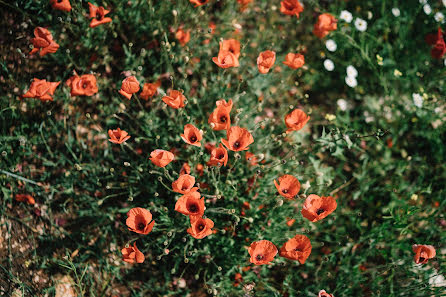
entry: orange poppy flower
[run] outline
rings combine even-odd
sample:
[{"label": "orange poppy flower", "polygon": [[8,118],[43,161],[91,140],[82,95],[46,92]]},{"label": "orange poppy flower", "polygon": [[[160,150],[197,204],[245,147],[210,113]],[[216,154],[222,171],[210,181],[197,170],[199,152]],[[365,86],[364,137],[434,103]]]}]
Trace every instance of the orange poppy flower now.
[{"label": "orange poppy flower", "polygon": [[143,263],[145,259],[145,258],[142,252],[141,253],[137,247],[136,248],[136,243],[135,241],[134,245],[126,248],[123,248],[121,251],[123,257],[123,261],[130,263]]},{"label": "orange poppy flower", "polygon": [[90,74],[85,74],[80,76],[76,75],[73,76],[67,80],[66,84],[71,88],[71,93],[70,91],[71,96],[91,96],[98,92],[98,89],[96,79],[94,75]]},{"label": "orange poppy flower", "polygon": [[69,12],[70,12],[72,8],[70,3],[69,0],[50,0],[50,3],[53,9]]},{"label": "orange poppy flower", "polygon": [[258,57],[257,60],[257,66],[260,73],[265,74],[269,72],[270,68],[274,65],[276,58],[276,54],[274,51],[266,50],[268,51],[261,52]]},{"label": "orange poppy flower", "polygon": [[324,197],[320,197],[314,194],[310,194],[306,199],[303,205],[301,212],[303,216],[312,222],[318,221],[326,217],[330,214],[337,208],[337,204],[335,199],[330,196]]},{"label": "orange poppy flower", "polygon": [[151,232],[154,226],[155,222],[152,218],[151,212],[146,209],[137,207],[132,209],[128,211],[127,215],[126,224],[129,230],[141,234],[147,234]]},{"label": "orange poppy flower", "polygon": [[304,10],[302,5],[301,4],[298,0],[284,0],[281,2],[281,6],[280,10],[283,14],[290,15],[296,15],[297,18],[299,18],[299,14]]},{"label": "orange poppy flower", "polygon": [[40,80],[41,79],[34,78],[33,82],[31,84],[29,90],[21,97],[26,98],[34,98],[39,99],[43,102],[44,101],[53,101],[53,97],[54,93],[57,87],[60,83],[61,82],[48,82],[44,79]]},{"label": "orange poppy flower", "polygon": [[161,86],[161,82],[162,81],[158,80],[154,83],[144,83],[142,92],[140,93],[140,97],[145,100],[147,100],[152,97],[156,95],[157,95],[158,91],[156,90]]},{"label": "orange poppy flower", "polygon": [[298,53],[288,53],[285,58],[285,61],[282,63],[293,69],[297,69],[302,67],[305,63],[305,60],[303,55]]},{"label": "orange poppy flower", "polygon": [[181,46],[185,46],[190,40],[190,30],[188,30],[186,31],[181,28],[178,28],[175,34],[176,39],[178,40],[181,45]]},{"label": "orange poppy flower", "polygon": [[414,244],[412,247],[413,252],[415,253],[414,260],[416,264],[425,264],[429,261],[428,260],[436,256],[436,252],[435,248],[431,245],[424,245]]},{"label": "orange poppy flower", "polygon": [[31,205],[33,205],[35,204],[35,200],[31,195],[27,194],[16,194],[15,196],[15,200],[21,202],[25,202]]},{"label": "orange poppy flower", "polygon": [[211,154],[210,159],[207,164],[210,166],[226,166],[228,161],[228,155],[227,151],[223,146],[220,142],[219,147],[215,147],[211,150]]},{"label": "orange poppy flower", "polygon": [[290,219],[286,222],[287,226],[291,227],[293,224],[294,224],[296,220],[294,219]]},{"label": "orange poppy flower", "polygon": [[92,19],[89,26],[93,28],[102,24],[112,22],[112,19],[109,17],[105,17],[110,11],[105,9],[103,6],[98,7],[89,2],[88,4],[89,6],[89,17],[92,18]]},{"label": "orange poppy flower", "polygon": [[237,46],[237,41],[233,39],[231,40],[227,40],[223,42],[220,42],[220,49],[217,57],[212,57],[212,61],[220,67],[223,68],[238,67],[239,65],[238,57],[240,54],[240,46],[238,42],[238,49]]},{"label": "orange poppy flower", "polygon": [[194,216],[190,216],[190,219],[191,227],[187,229],[187,232],[193,237],[197,239],[201,239],[213,233],[214,222],[208,218],[204,219],[202,217]]},{"label": "orange poppy flower", "polygon": [[201,145],[200,140],[201,142],[202,136],[200,130],[193,125],[191,124],[186,124],[184,127],[184,134],[180,135],[184,142],[188,143],[188,144],[200,147]]},{"label": "orange poppy flower", "polygon": [[108,130],[108,134],[110,138],[109,141],[116,144],[120,144],[123,143],[128,140],[131,136],[129,136],[127,132],[118,128],[115,130]]},{"label": "orange poppy flower", "polygon": [[303,128],[309,120],[310,118],[305,112],[299,109],[294,109],[293,111],[285,116],[285,123],[288,129],[285,131],[288,133],[293,131],[297,131]]},{"label": "orange poppy flower", "polygon": [[251,2],[253,2],[253,0],[237,0],[237,2],[241,5],[240,10],[243,11],[244,11]]},{"label": "orange poppy flower", "polygon": [[186,98],[180,91],[174,90],[170,90],[168,97],[167,95],[162,98],[163,102],[167,104],[169,106],[175,109],[181,108],[185,106],[184,102],[186,99]]},{"label": "orange poppy flower", "polygon": [[200,197],[200,193],[196,191],[192,192],[190,192],[186,194],[179,198],[175,205],[175,211],[179,212],[185,215],[194,216],[199,216],[199,217],[203,216],[205,208],[204,200],[205,199]]},{"label": "orange poppy flower", "polygon": [[334,297],[334,296],[333,294],[329,294],[324,290],[320,290],[322,291],[319,291],[318,297]]},{"label": "orange poppy flower", "polygon": [[32,45],[33,43],[33,48],[29,54],[31,55],[34,54],[40,50],[39,55],[43,56],[49,53],[54,53],[58,50],[59,46],[53,39],[52,34],[46,28],[40,27],[36,27],[34,30],[34,35],[35,37],[31,39]]},{"label": "orange poppy flower", "polygon": [[210,1],[208,0],[189,0],[190,2],[191,3],[195,5],[194,7],[196,7],[204,5],[208,3]]},{"label": "orange poppy flower", "polygon": [[248,150],[248,146],[254,142],[254,140],[251,134],[247,129],[236,126],[231,126],[227,131],[227,139],[222,139],[221,142],[230,150],[235,151],[239,151]]},{"label": "orange poppy flower", "polygon": [[280,252],[280,256],[291,260],[298,260],[303,265],[311,253],[312,246],[308,237],[304,235],[297,235],[290,239],[281,247]]},{"label": "orange poppy flower", "polygon": [[220,44],[220,51],[228,51],[235,55],[236,58],[238,59],[240,55],[240,47],[241,49],[240,43],[238,40],[234,39],[231,39],[227,40],[223,40]]},{"label": "orange poppy flower", "polygon": [[275,245],[271,242],[267,240],[259,240],[261,241],[253,242],[249,247],[248,251],[251,257],[250,258],[250,262],[256,265],[260,265],[269,264],[274,258],[278,252],[278,251]]},{"label": "orange poppy flower", "polygon": [[186,174],[190,174],[191,172],[191,168],[187,162],[183,164],[181,169],[180,170],[179,174],[181,175]]},{"label": "orange poppy flower", "polygon": [[313,32],[317,37],[322,38],[329,34],[330,31],[333,31],[337,29],[337,20],[333,15],[326,13],[325,13],[318,16],[318,20],[316,24],[314,26]]},{"label": "orange poppy flower", "polygon": [[138,81],[135,76],[129,76],[122,81],[122,85],[120,91],[119,89],[119,93],[125,97],[130,100],[133,94],[139,91],[140,90],[140,86]]},{"label": "orange poppy flower", "polygon": [[188,174],[181,174],[178,179],[173,182],[172,183],[172,187],[173,191],[178,193],[185,194],[198,190],[198,187],[194,187],[195,181],[195,177]]},{"label": "orange poppy flower", "polygon": [[218,100],[216,103],[216,107],[209,117],[208,122],[208,123],[212,124],[212,129],[216,131],[221,130],[225,130],[229,128],[231,123],[230,118],[230,112],[232,108],[233,104],[231,98],[227,103],[226,100],[221,99],[223,100]]},{"label": "orange poppy flower", "polygon": [[278,183],[275,179],[274,183],[280,195],[288,199],[294,199],[294,198],[298,193],[300,189],[300,184],[298,180],[298,179],[291,175],[283,175],[278,179]]},{"label": "orange poppy flower", "polygon": [[163,150],[159,149],[155,149],[157,150],[152,151],[149,158],[152,162],[155,165],[159,167],[164,167],[170,163],[174,158],[174,154],[168,151]]},{"label": "orange poppy flower", "polygon": [[[195,170],[196,168],[197,173],[201,176],[203,175],[204,171],[204,166],[201,164],[197,164]],[[200,185],[202,188],[203,183]]]},{"label": "orange poppy flower", "polygon": [[249,163],[252,166],[254,166],[258,164],[258,160],[256,156],[254,156],[256,155],[250,152],[246,152],[245,157],[245,158]]}]

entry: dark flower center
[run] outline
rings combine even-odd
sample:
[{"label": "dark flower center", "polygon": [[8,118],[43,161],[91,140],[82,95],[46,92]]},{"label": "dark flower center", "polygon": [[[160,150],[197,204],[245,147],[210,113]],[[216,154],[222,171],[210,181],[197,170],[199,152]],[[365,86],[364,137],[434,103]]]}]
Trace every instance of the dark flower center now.
[{"label": "dark flower center", "polygon": [[424,257],[420,257],[419,260],[421,262],[425,261],[425,258]]},{"label": "dark flower center", "polygon": [[98,21],[101,21],[103,17],[103,15],[99,13],[97,13],[96,18]]},{"label": "dark flower center", "polygon": [[138,230],[144,230],[145,226],[145,224],[141,222],[141,223],[138,224],[137,227]]},{"label": "dark flower center", "polygon": [[317,210],[316,213],[318,215],[322,214],[325,210],[321,208]]},{"label": "dark flower center", "polygon": [[82,86],[84,89],[87,88],[88,84],[87,86],[87,83],[84,83]]},{"label": "dark flower center", "polygon": [[198,230],[201,231],[206,227],[202,224],[201,224],[199,225],[198,226]]},{"label": "dark flower center", "polygon": [[221,154],[217,156],[217,159],[223,159],[224,158],[224,154]]},{"label": "dark flower center", "polygon": [[196,142],[197,141],[197,137],[195,135],[191,137],[190,138],[191,143],[192,142]]},{"label": "dark flower center", "polygon": [[225,116],[221,116],[220,119],[221,122],[224,123],[227,121],[227,117]]},{"label": "dark flower center", "polygon": [[193,204],[188,207],[188,208],[190,212],[194,213],[198,211],[198,208],[196,204]]},{"label": "dark flower center", "polygon": [[60,3],[64,0],[57,0],[57,3]]},{"label": "dark flower center", "polygon": [[288,193],[288,189],[286,189],[282,190],[283,193],[286,194]]},{"label": "dark flower center", "polygon": [[294,249],[294,251],[299,252],[303,251],[302,250],[301,248],[297,247]]},{"label": "dark flower center", "polygon": [[189,187],[187,185],[183,185],[181,189],[183,190],[187,190]]},{"label": "dark flower center", "polygon": [[238,149],[241,145],[239,141],[237,141],[233,144],[234,148]]},{"label": "dark flower center", "polygon": [[261,261],[263,259],[263,255],[260,255],[260,254],[256,256],[256,260],[259,261]]}]

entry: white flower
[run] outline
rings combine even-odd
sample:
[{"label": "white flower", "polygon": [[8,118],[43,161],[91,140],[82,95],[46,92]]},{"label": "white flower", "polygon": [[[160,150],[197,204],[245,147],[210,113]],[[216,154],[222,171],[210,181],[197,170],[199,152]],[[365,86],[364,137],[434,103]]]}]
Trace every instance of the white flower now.
[{"label": "white flower", "polygon": [[328,59],[327,59],[325,60],[324,61],[324,66],[327,71],[333,71],[334,69],[334,64],[332,60]]},{"label": "white flower", "polygon": [[392,10],[391,10],[393,15],[396,17],[399,17],[400,15],[400,10],[397,8],[392,8]]},{"label": "white flower", "polygon": [[422,4],[427,4],[427,0],[419,0],[419,3]]},{"label": "white flower", "polygon": [[337,102],[337,104],[340,110],[344,111],[347,110],[347,102],[346,100],[341,98],[342,99],[338,99]]},{"label": "white flower", "polygon": [[357,77],[358,73],[355,67],[351,65],[349,65],[346,70],[347,74],[347,76],[355,78]]},{"label": "white flower", "polygon": [[367,22],[364,20],[360,18],[356,18],[354,24],[357,30],[362,31],[360,32],[364,32],[367,28]]},{"label": "white flower", "polygon": [[422,107],[423,103],[423,98],[420,94],[416,93],[413,93],[412,96],[415,107],[416,106],[420,108]]},{"label": "white flower", "polygon": [[352,21],[353,17],[351,13],[349,11],[343,10],[340,14],[340,18],[346,22],[349,23]]},{"label": "white flower", "polygon": [[423,7],[424,12],[428,15],[432,13],[432,9],[429,4],[425,4]]},{"label": "white flower", "polygon": [[337,45],[334,40],[330,39],[328,39],[325,44],[327,49],[331,52],[332,52],[336,51],[337,47]]},{"label": "white flower", "polygon": [[350,87],[355,88],[357,85],[357,81],[355,77],[347,76],[345,79],[346,84]]},{"label": "white flower", "polygon": [[446,7],[446,0],[442,0],[443,5]]},{"label": "white flower", "polygon": [[440,12],[437,12],[434,16],[434,18],[437,22],[442,23],[444,23],[445,19],[444,14]]}]

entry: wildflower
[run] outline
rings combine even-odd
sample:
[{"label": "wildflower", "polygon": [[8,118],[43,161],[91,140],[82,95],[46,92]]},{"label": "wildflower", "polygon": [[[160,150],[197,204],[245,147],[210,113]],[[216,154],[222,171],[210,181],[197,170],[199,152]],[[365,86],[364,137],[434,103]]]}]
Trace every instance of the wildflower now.
[{"label": "wildflower", "polygon": [[59,46],[53,39],[52,35],[48,29],[41,27],[36,27],[34,30],[34,35],[35,37],[31,39],[32,45],[33,43],[33,48],[29,54],[32,55],[39,51],[39,56],[43,56],[49,53],[54,53],[58,50]]},{"label": "wildflower", "polygon": [[199,217],[203,216],[205,208],[204,200],[205,199],[200,197],[200,193],[196,191],[194,191],[186,194],[179,198],[175,205],[175,211],[179,212],[185,215],[194,216],[199,216]]},{"label": "wildflower", "polygon": [[213,233],[214,222],[208,218],[204,219],[202,217],[194,216],[190,216],[190,219],[191,227],[187,229],[187,233],[188,233],[193,237],[197,239],[201,239]]},{"label": "wildflower", "polygon": [[35,200],[31,195],[27,194],[16,194],[15,196],[15,200],[19,202],[25,202],[31,205],[33,205],[35,204]]},{"label": "wildflower", "polygon": [[432,46],[433,46],[431,50],[431,56],[436,59],[441,59],[446,53],[446,45],[441,28],[438,28],[437,33],[435,34],[430,34],[426,35],[425,39],[426,43]]},{"label": "wildflower", "polygon": [[324,63],[323,63],[326,70],[329,71],[333,71],[335,66],[334,65],[333,61],[329,59],[324,60]]},{"label": "wildflower", "polygon": [[294,219],[288,219],[286,223],[288,227],[290,227],[297,221]]},{"label": "wildflower", "polygon": [[326,120],[330,121],[330,122],[335,120],[336,119],[336,115],[330,114],[326,114],[325,117]]},{"label": "wildflower", "polygon": [[108,134],[110,138],[109,141],[116,144],[120,144],[123,143],[128,140],[131,136],[129,136],[127,132],[118,128],[115,130],[108,130]]},{"label": "wildflower", "polygon": [[168,151],[163,150],[159,149],[155,149],[157,150],[152,151],[149,158],[155,166],[162,167],[162,168],[168,165],[174,158],[174,154]]},{"label": "wildflower", "polygon": [[394,72],[394,76],[398,77],[402,76],[402,72],[397,69],[395,69]]},{"label": "wildflower", "polygon": [[298,180],[298,179],[291,175],[285,175],[281,176],[278,180],[278,182],[274,179],[274,183],[280,195],[288,199],[294,199],[294,198],[298,193],[300,189],[300,184]]},{"label": "wildflower", "polygon": [[357,81],[355,77],[347,76],[346,75],[345,81],[348,86],[354,88],[357,86]]},{"label": "wildflower", "polygon": [[337,19],[333,16],[331,14],[325,13],[318,16],[318,20],[316,24],[314,25],[313,32],[317,37],[322,38],[329,34],[330,31],[333,31],[337,29]]},{"label": "wildflower", "polygon": [[266,50],[268,51],[261,52],[258,57],[257,60],[257,66],[260,73],[265,74],[269,72],[270,68],[274,65],[276,58],[276,54],[274,51]]},{"label": "wildflower", "polygon": [[193,145],[198,147],[202,146],[200,142],[202,138],[202,135],[199,129],[194,126],[195,125],[190,124],[186,124],[184,127],[184,134],[181,134],[181,139],[182,137],[183,141],[191,145]]},{"label": "wildflower", "polygon": [[430,5],[429,4],[425,4],[423,7],[423,12],[424,10],[425,14],[430,15],[432,13],[432,9]]},{"label": "wildflower", "polygon": [[325,290],[321,290],[318,295],[318,297],[334,297],[334,295],[330,294],[328,294]]},{"label": "wildflower", "polygon": [[443,13],[441,12],[437,12],[436,14],[435,12],[434,18],[437,22],[442,23],[446,22],[445,21],[445,17]]},{"label": "wildflower", "polygon": [[107,23],[112,22],[112,19],[109,17],[105,17],[110,11],[105,9],[103,6],[98,7],[89,2],[88,1],[89,9],[89,17],[92,19],[89,26],[92,28],[99,26],[99,25]]},{"label": "wildflower", "polygon": [[279,254],[282,257],[292,260],[297,260],[300,264],[304,264],[307,259],[311,253],[312,248],[311,243],[308,237],[304,235],[298,235],[288,240],[281,248]]},{"label": "wildflower", "polygon": [[337,205],[336,201],[333,197],[329,196],[325,197],[324,196],[320,197],[314,194],[310,194],[306,199],[303,205],[301,212],[303,216],[312,222],[316,222],[324,218],[330,214],[336,209]]},{"label": "wildflower", "polygon": [[145,259],[145,258],[142,252],[141,253],[137,247],[136,248],[136,243],[135,241],[134,245],[126,248],[123,248],[121,251],[123,257],[123,261],[130,263],[143,263]]},{"label": "wildflower", "polygon": [[158,80],[154,83],[144,83],[142,92],[139,95],[142,99],[147,100],[152,97],[156,95],[157,95],[158,91],[157,90],[161,85],[161,84],[160,80]]},{"label": "wildflower", "polygon": [[80,76],[76,75],[73,76],[67,80],[66,84],[71,88],[71,93],[70,91],[71,96],[91,96],[98,92],[98,89],[96,79],[94,75],[90,74],[85,74]]},{"label": "wildflower", "polygon": [[220,49],[217,57],[212,57],[212,61],[220,67],[223,68],[238,67],[239,63],[238,58],[240,54],[240,43],[237,41],[233,39],[229,40],[225,40],[222,42],[220,42]]},{"label": "wildflower", "polygon": [[420,94],[416,93],[413,93],[412,95],[413,101],[415,106],[419,108],[422,108],[423,102],[423,98]]},{"label": "wildflower", "polygon": [[146,209],[137,207],[138,208],[133,208],[127,212],[126,224],[129,230],[137,233],[146,235],[151,232],[154,226],[155,222],[152,218],[151,212]]},{"label": "wildflower", "polygon": [[208,122],[208,123],[213,124],[213,130],[225,130],[229,128],[231,122],[230,117],[230,113],[233,104],[231,99],[227,102],[224,100],[218,100],[216,103],[216,107],[209,117]]},{"label": "wildflower", "polygon": [[190,40],[190,30],[188,30],[186,31],[179,27],[175,34],[176,39],[178,40],[181,45],[181,46],[185,46]]},{"label": "wildflower", "polygon": [[310,118],[305,112],[299,109],[294,109],[293,111],[285,116],[285,123],[287,127],[286,133],[289,133],[293,131],[298,131],[304,127],[309,120]]},{"label": "wildflower", "polygon": [[208,3],[210,1],[208,0],[189,0],[190,2],[191,3],[195,5],[194,7],[196,7],[204,5]]},{"label": "wildflower", "polygon": [[247,151],[245,155],[245,159],[248,161],[251,166],[254,166],[258,164],[257,159],[257,157],[252,153]]},{"label": "wildflower", "polygon": [[253,0],[237,0],[237,1],[241,6],[240,10],[243,11],[246,9],[249,3],[253,2]]},{"label": "wildflower", "polygon": [[362,32],[366,31],[367,27],[367,22],[364,20],[360,18],[356,18],[354,24],[357,30]]},{"label": "wildflower", "polygon": [[352,14],[349,11],[343,10],[342,12],[341,10],[340,17],[339,15],[340,19],[341,19],[348,23],[352,23],[350,22],[354,19],[353,18]]},{"label": "wildflower", "polygon": [[250,132],[244,128],[241,128],[237,126],[231,126],[227,131],[227,139],[223,139],[221,140],[224,145],[230,150],[235,151],[239,151],[248,150],[248,146],[254,142],[254,140]]},{"label": "wildflower", "polygon": [[220,51],[228,51],[235,55],[236,58],[239,58],[240,54],[240,50],[241,46],[239,41],[235,39],[230,39],[228,40],[223,40],[220,44]]},{"label": "wildflower", "polygon": [[195,181],[195,177],[188,174],[181,174],[178,179],[173,182],[172,183],[172,187],[173,191],[178,193],[185,194],[198,190],[198,187],[194,187]]},{"label": "wildflower", "polygon": [[337,101],[337,104],[340,110],[344,111],[347,110],[347,102],[346,100],[341,98],[342,99],[338,99]]},{"label": "wildflower", "polygon": [[53,9],[69,12],[70,12],[72,8],[70,3],[69,0],[50,0],[50,3]]},{"label": "wildflower", "polygon": [[125,97],[130,100],[133,94],[139,91],[140,90],[140,86],[138,81],[135,76],[129,76],[122,81],[122,85],[120,91],[119,89],[119,93]]},{"label": "wildflower", "polygon": [[186,162],[182,165],[182,169],[181,167],[179,174],[181,175],[185,174],[189,174],[191,173],[191,169],[188,163]]},{"label": "wildflower", "polygon": [[284,60],[283,63],[293,69],[297,69],[302,67],[305,63],[305,60],[303,55],[298,53],[288,53],[285,58],[285,62]]},{"label": "wildflower", "polygon": [[41,79],[34,78],[32,83],[31,84],[29,90],[21,97],[26,98],[33,98],[40,99],[42,102],[47,101],[53,101],[53,99],[52,95],[54,95],[55,90],[60,83],[61,82],[48,82],[44,79],[40,80]]},{"label": "wildflower", "polygon": [[392,13],[395,17],[399,17],[400,15],[400,10],[397,8],[392,8],[391,13],[392,11]]},{"label": "wildflower", "polygon": [[288,15],[296,15],[297,18],[299,18],[299,14],[304,10],[302,5],[301,4],[298,0],[283,0],[282,2],[281,0],[281,5],[280,9],[281,13]]},{"label": "wildflower", "polygon": [[185,106],[184,102],[186,99],[186,97],[179,91],[175,90],[171,90],[169,93],[169,95],[167,95],[162,98],[163,102],[167,104],[169,106],[175,109],[182,108]]},{"label": "wildflower", "polygon": [[228,154],[226,149],[225,149],[221,143],[220,142],[219,147],[215,147],[211,150],[211,154],[210,159],[207,164],[211,166],[218,166],[216,165],[222,166],[226,166],[228,161]]},{"label": "wildflower", "polygon": [[412,247],[413,252],[415,253],[414,260],[416,264],[425,264],[427,263],[429,259],[434,258],[436,254],[436,252],[435,248],[431,245],[424,245],[414,244]]},{"label": "wildflower", "polygon": [[261,241],[253,242],[249,247],[248,251],[251,257],[250,258],[250,262],[256,265],[260,265],[269,264],[274,258],[278,252],[278,251],[275,245],[271,242],[267,240],[259,240]]},{"label": "wildflower", "polygon": [[328,39],[325,44],[327,49],[331,52],[335,52],[337,48],[337,45],[335,41],[331,39]]},{"label": "wildflower", "polygon": [[355,67],[351,65],[349,65],[346,70],[347,75],[350,77],[357,77],[358,73]]}]

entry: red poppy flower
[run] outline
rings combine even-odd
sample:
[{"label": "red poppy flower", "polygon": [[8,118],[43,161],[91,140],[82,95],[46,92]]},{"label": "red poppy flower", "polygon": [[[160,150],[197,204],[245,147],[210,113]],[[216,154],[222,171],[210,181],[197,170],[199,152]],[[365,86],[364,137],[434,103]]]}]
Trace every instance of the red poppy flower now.
[{"label": "red poppy flower", "polygon": [[35,200],[31,195],[27,194],[16,194],[15,196],[15,200],[21,202],[25,202],[31,205],[33,205],[35,204]]},{"label": "red poppy flower", "polygon": [[227,101],[222,99],[223,100],[218,100],[216,103],[216,107],[209,117],[208,121],[211,125],[213,130],[225,130],[229,128],[231,123],[230,116],[230,112],[232,108],[233,105],[232,100]]},{"label": "red poppy flower", "polygon": [[101,6],[99,7],[96,6],[89,2],[88,4],[89,6],[89,17],[92,18],[92,19],[89,26],[93,28],[102,24],[112,22],[112,19],[109,17],[105,17],[110,11]]},{"label": "red poppy flower", "polygon": [[31,84],[29,90],[21,97],[26,98],[34,98],[39,99],[43,102],[44,101],[53,101],[53,97],[54,93],[57,87],[60,83],[61,82],[48,82],[44,79],[40,80],[41,79],[34,78],[33,82]]},{"label": "red poppy flower", "polygon": [[194,216],[199,216],[199,217],[203,216],[205,208],[204,200],[205,199],[200,197],[200,193],[196,191],[192,192],[190,192],[186,194],[179,198],[175,205],[175,211],[179,212],[185,215]]},{"label": "red poppy flower", "polygon": [[230,40],[223,40],[220,44],[220,51],[228,51],[235,55],[236,58],[239,58],[240,54],[240,47],[241,49],[240,43],[238,40],[232,39],[228,39]]},{"label": "red poppy flower", "polygon": [[265,74],[269,72],[270,68],[274,65],[276,58],[276,54],[274,51],[266,50],[268,51],[261,52],[258,57],[257,60],[257,66],[260,73]]},{"label": "red poppy flower", "polygon": [[220,142],[219,147],[215,147],[211,150],[211,154],[210,159],[207,164],[210,166],[226,166],[226,165],[228,161],[228,155],[227,151]]},{"label": "red poppy flower", "polygon": [[129,136],[127,132],[118,128],[115,130],[108,130],[108,134],[110,138],[109,141],[116,144],[120,144],[123,143],[128,140],[131,136]]},{"label": "red poppy flower", "polygon": [[201,145],[202,134],[201,134],[200,130],[193,125],[191,124],[186,124],[184,127],[184,134],[180,135],[184,142],[188,143],[188,144],[200,147]]},{"label": "red poppy flower", "polygon": [[181,169],[180,170],[179,174],[181,175],[186,174],[190,174],[191,172],[191,168],[187,162],[183,164]]},{"label": "red poppy flower", "polygon": [[325,290],[321,290],[318,295],[318,297],[334,297],[334,295],[332,294],[328,294]]},{"label": "red poppy flower", "polygon": [[69,0],[50,0],[50,3],[53,9],[69,12],[70,12],[72,8],[70,3]]},{"label": "red poppy flower", "polygon": [[149,158],[152,162],[155,165],[159,167],[164,167],[170,163],[174,158],[174,154],[168,151],[163,150],[159,149],[155,149],[157,150],[152,151]]},{"label": "red poppy flower", "polygon": [[293,69],[297,69],[302,67],[305,63],[305,60],[303,55],[298,53],[288,53],[285,58],[285,61],[282,63]]},{"label": "red poppy flower", "polygon": [[237,2],[241,5],[240,10],[243,11],[244,11],[251,2],[253,2],[253,0],[237,0]]},{"label": "red poppy flower", "polygon": [[285,0],[281,2],[281,6],[280,10],[283,14],[290,15],[296,15],[297,18],[299,18],[299,14],[304,10],[302,5],[301,4],[298,0]]},{"label": "red poppy flower", "polygon": [[290,219],[286,222],[287,226],[291,227],[293,224],[294,224],[296,220],[294,219]]},{"label": "red poppy flower", "polygon": [[290,239],[281,247],[280,252],[280,256],[292,260],[298,260],[303,265],[311,253],[312,247],[310,241],[308,237],[304,235],[297,235]]},{"label": "red poppy flower", "polygon": [[175,109],[181,108],[185,106],[184,102],[186,99],[186,97],[179,91],[175,90],[171,90],[169,93],[169,95],[167,95],[162,98],[163,102],[167,104],[169,106]]},{"label": "red poppy flower", "polygon": [[246,152],[245,157],[245,158],[249,163],[252,166],[254,166],[258,164],[258,160],[256,156],[254,156],[256,155],[250,152]]},{"label": "red poppy flower", "polygon": [[248,250],[249,253],[251,257],[250,258],[250,262],[256,265],[260,265],[269,264],[274,258],[278,252],[278,251],[275,245],[271,242],[267,240],[259,240],[261,241],[253,242],[251,245]]},{"label": "red poppy flower", "polygon": [[146,209],[137,207],[132,209],[128,211],[127,215],[126,224],[129,230],[141,234],[147,234],[151,232],[154,226],[155,222],[152,218],[151,212]]},{"label": "red poppy flower", "polygon": [[193,237],[197,239],[201,239],[213,233],[214,222],[208,218],[204,219],[202,217],[194,216],[190,216],[190,219],[191,227],[187,229],[187,232]]},{"label": "red poppy flower", "polygon": [[181,174],[178,179],[173,182],[172,183],[172,188],[174,192],[177,192],[182,194],[186,194],[190,192],[197,191],[199,187],[194,187],[195,181],[195,177],[192,176],[188,174]]},{"label": "red poppy flower", "polygon": [[318,20],[316,24],[314,26],[313,32],[317,37],[322,38],[329,34],[330,31],[333,31],[337,29],[337,19],[333,16],[331,14],[325,13],[318,16]]},{"label": "red poppy flower", "polygon": [[278,179],[278,183],[275,179],[274,183],[280,195],[288,199],[294,199],[294,198],[298,193],[300,189],[300,184],[298,180],[298,179],[291,175],[283,175]]},{"label": "red poppy flower", "polygon": [[134,245],[126,248],[123,248],[121,251],[123,257],[123,261],[130,263],[143,263],[145,259],[145,258],[142,252],[141,253],[137,247],[136,248],[136,243],[135,241]]},{"label": "red poppy flower", "polygon": [[122,85],[120,91],[119,89],[119,93],[125,97],[130,100],[133,94],[139,91],[140,90],[140,86],[138,80],[133,76],[129,76],[122,81]]},{"label": "red poppy flower", "polygon": [[98,92],[98,89],[96,79],[94,75],[90,74],[85,74],[80,76],[76,75],[73,76],[67,80],[66,84],[71,88],[71,93],[70,91],[71,96],[91,96]]},{"label": "red poppy flower", "polygon": [[250,132],[244,128],[241,128],[237,126],[231,126],[227,131],[227,139],[222,139],[221,142],[230,150],[235,151],[239,151],[248,150],[248,146],[254,142],[254,140]]},{"label": "red poppy flower", "polygon": [[35,37],[31,39],[32,45],[33,43],[33,48],[29,54],[31,55],[34,54],[40,50],[39,55],[43,56],[49,53],[54,53],[58,50],[59,46],[53,39],[52,34],[46,28],[40,27],[36,27],[34,30],[34,35]]},{"label": "red poppy flower", "polygon": [[285,116],[285,123],[288,129],[285,131],[288,133],[293,131],[297,131],[303,128],[310,118],[305,112],[299,109],[294,109],[293,111]]},{"label": "red poppy flower", "polygon": [[156,95],[157,95],[158,91],[157,90],[161,85],[161,81],[159,80],[154,83],[144,83],[142,92],[140,93],[140,97],[145,100],[147,100],[152,97]]},{"label": "red poppy flower", "polygon": [[194,7],[196,7],[204,5],[208,3],[210,1],[208,0],[189,0],[190,2],[191,3],[195,5]]},{"label": "red poppy flower", "polygon": [[301,212],[304,217],[313,222],[318,221],[326,217],[330,214],[336,209],[337,205],[336,201],[333,197],[329,196],[325,197],[320,197],[314,194],[310,194],[306,199],[303,205]]},{"label": "red poppy flower", "polygon": [[[202,176],[204,172],[204,166],[201,164],[197,164],[195,169],[200,176]],[[204,184],[199,185],[201,186]]]},{"label": "red poppy flower", "polygon": [[433,46],[431,50],[431,56],[436,59],[441,59],[446,53],[446,44],[444,39],[443,36],[441,28],[438,28],[438,30],[436,34],[428,34],[426,37],[426,41],[429,45]]},{"label": "red poppy flower", "polygon": [[436,252],[435,248],[431,245],[424,245],[414,244],[412,247],[413,252],[415,253],[414,260],[416,264],[425,264],[429,261],[428,260],[436,256]]},{"label": "red poppy flower", "polygon": [[175,34],[176,39],[178,40],[181,45],[181,46],[185,46],[190,40],[190,30],[188,30],[186,31],[179,27]]},{"label": "red poppy flower", "polygon": [[240,45],[237,40],[231,39],[233,40],[226,40],[222,42],[220,42],[220,49],[217,57],[212,57],[212,61],[220,67],[223,68],[238,67],[239,65],[238,57],[240,54]]}]

